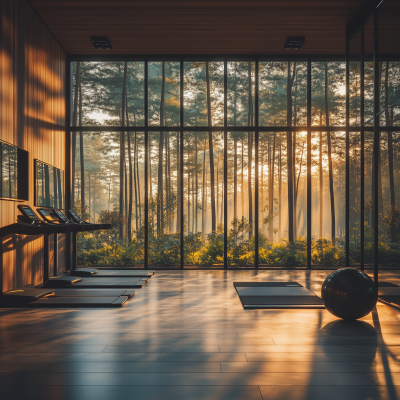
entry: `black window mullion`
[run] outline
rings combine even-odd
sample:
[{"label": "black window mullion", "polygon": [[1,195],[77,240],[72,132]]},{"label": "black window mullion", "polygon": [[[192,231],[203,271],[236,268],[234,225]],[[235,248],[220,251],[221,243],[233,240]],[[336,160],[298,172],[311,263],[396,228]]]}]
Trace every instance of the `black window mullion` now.
[{"label": "black window mullion", "polygon": [[145,102],[145,172],[145,206],[144,213],[145,217],[144,226],[145,230],[144,241],[144,268],[148,270],[148,223],[149,219],[148,192],[148,186],[149,184],[148,179],[149,163],[150,161],[148,156],[149,154],[149,141],[148,134],[149,136],[148,127],[148,61],[146,58],[145,63],[145,94],[144,92]]},{"label": "black window mullion", "polygon": [[311,123],[311,63],[311,59],[308,59],[307,64],[307,268],[311,269],[312,227],[312,184],[311,167],[312,163],[311,146],[311,129],[310,131]]},{"label": "black window mullion", "polygon": [[364,234],[365,233],[364,226],[364,222],[365,214],[364,216],[365,200],[365,177],[364,173],[365,169],[364,162],[365,164],[364,153],[365,138],[364,131],[364,88],[364,73],[365,75],[364,66],[364,25],[361,29],[361,46],[360,69],[360,118],[361,130],[360,135],[361,143],[360,166],[360,189],[361,193],[360,206],[360,267],[363,272],[364,270],[364,243],[365,239]]},{"label": "black window mullion", "polygon": [[379,234],[379,203],[378,205],[379,197],[378,183],[379,169],[380,147],[380,141],[379,118],[377,115],[379,113],[380,87],[379,61],[378,31],[379,26],[378,21],[379,9],[375,9],[374,16],[374,52],[373,56],[374,60],[374,117],[374,137],[373,160],[373,181],[374,185],[373,196],[373,237],[374,259],[374,281],[377,287],[378,285],[378,276],[379,254],[378,248]]},{"label": "black window mullion", "polygon": [[258,268],[258,262],[259,240],[259,183],[259,133],[258,129],[259,121],[259,114],[258,91],[258,75],[259,63],[257,58],[255,65],[255,248],[254,265],[257,270]]},{"label": "black window mullion", "polygon": [[349,157],[349,121],[350,89],[350,67],[349,46],[349,42],[346,42],[346,115],[345,148],[345,266],[349,268],[350,262],[349,254],[350,232],[349,220],[350,216],[350,192],[349,194],[350,177],[349,173],[350,169],[349,164],[350,164]]},{"label": "black window mullion", "polygon": [[181,238],[180,247],[180,268],[183,269],[184,267],[184,207],[183,205],[184,197],[183,193],[184,189],[184,159],[183,154],[184,148],[183,144],[184,136],[183,127],[184,111],[183,107],[184,103],[183,101],[184,93],[183,94],[184,88],[183,82],[184,76],[184,62],[181,58],[180,65],[180,144],[179,158],[180,182],[180,194],[179,192],[180,200],[180,210],[177,212],[180,213],[180,240]]},{"label": "black window mullion", "polygon": [[227,61],[225,58],[224,63],[224,268],[227,269],[227,236],[228,228],[227,199],[227,180],[228,176],[227,155]]}]

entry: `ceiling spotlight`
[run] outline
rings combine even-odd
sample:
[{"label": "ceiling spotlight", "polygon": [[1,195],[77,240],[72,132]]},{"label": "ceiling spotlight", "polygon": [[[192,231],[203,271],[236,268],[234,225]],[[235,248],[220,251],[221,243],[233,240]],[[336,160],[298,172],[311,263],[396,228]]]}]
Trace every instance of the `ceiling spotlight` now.
[{"label": "ceiling spotlight", "polygon": [[305,41],[305,37],[303,36],[299,36],[297,37],[288,37],[285,44],[285,49],[299,49],[301,48]]},{"label": "ceiling spotlight", "polygon": [[112,47],[108,37],[91,37],[91,41],[93,45],[96,49],[112,49]]}]

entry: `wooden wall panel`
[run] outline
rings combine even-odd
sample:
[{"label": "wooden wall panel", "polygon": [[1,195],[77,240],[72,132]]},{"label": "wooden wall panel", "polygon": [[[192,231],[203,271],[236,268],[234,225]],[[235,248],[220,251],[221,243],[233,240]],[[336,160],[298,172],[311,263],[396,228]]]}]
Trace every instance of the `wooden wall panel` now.
[{"label": "wooden wall panel", "polygon": [[[0,0],[0,138],[29,152],[29,205],[34,206],[34,159],[36,158],[65,170],[65,72],[66,54],[28,1],[24,0]],[[3,237],[3,290],[9,290],[21,286],[40,283],[42,278],[43,250],[43,237],[19,236]],[[16,222],[18,213],[17,207],[18,203],[13,201],[0,200],[0,227]],[[59,270],[65,269],[65,238],[59,234]]]}]

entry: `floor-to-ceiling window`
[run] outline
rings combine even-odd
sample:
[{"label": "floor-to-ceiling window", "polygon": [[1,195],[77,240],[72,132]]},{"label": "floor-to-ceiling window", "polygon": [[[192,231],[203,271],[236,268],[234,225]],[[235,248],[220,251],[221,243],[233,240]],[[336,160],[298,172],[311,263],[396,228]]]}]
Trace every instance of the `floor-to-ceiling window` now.
[{"label": "floor-to-ceiling window", "polygon": [[[168,58],[109,61],[71,61],[71,94],[73,206],[87,221],[112,223],[112,230],[81,234],[78,238],[78,263],[86,265],[112,265],[178,268],[185,267],[218,268],[309,267],[314,266],[369,265],[373,263],[373,182],[374,114],[374,68],[372,59],[365,57],[362,67],[359,54],[350,56],[348,66],[348,116],[346,112],[346,59],[292,59],[242,58],[238,60],[221,58],[179,59]],[[398,107],[387,107],[398,98],[400,83],[400,62],[395,60],[380,61],[380,86],[381,122],[389,131],[380,131],[379,194],[379,236],[382,265],[395,265],[400,257],[400,249],[397,245],[398,213],[394,200],[399,189],[397,169],[400,147],[400,134],[391,128],[398,124]]]}]

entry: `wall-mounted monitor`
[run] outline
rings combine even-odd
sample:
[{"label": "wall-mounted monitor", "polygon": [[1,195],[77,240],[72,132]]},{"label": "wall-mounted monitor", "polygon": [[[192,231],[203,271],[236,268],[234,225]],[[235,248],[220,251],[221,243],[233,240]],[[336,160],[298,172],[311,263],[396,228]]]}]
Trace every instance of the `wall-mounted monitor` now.
[{"label": "wall-mounted monitor", "polygon": [[28,156],[28,152],[6,142],[0,141],[0,198],[8,200],[28,200],[29,189],[28,184],[29,169]]},{"label": "wall-mounted monitor", "polygon": [[40,207],[49,207],[57,209],[64,209],[64,171],[41,161],[35,159],[35,206]]}]

